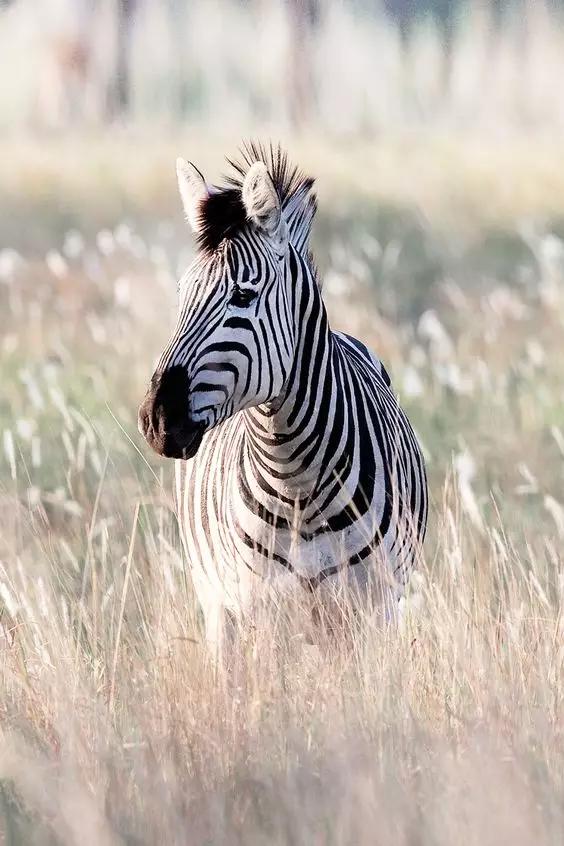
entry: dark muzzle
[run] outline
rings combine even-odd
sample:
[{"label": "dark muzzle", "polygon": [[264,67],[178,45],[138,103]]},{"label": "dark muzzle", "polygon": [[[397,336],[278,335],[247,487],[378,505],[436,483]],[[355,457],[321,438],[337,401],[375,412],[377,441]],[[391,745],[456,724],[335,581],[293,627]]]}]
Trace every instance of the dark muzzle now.
[{"label": "dark muzzle", "polygon": [[189,385],[186,369],[180,366],[174,366],[162,372],[155,372],[144,400],[139,409],[138,428],[150,446],[160,455],[170,458],[190,459],[195,455],[200,445],[204,432],[204,424],[191,420],[188,408]]}]

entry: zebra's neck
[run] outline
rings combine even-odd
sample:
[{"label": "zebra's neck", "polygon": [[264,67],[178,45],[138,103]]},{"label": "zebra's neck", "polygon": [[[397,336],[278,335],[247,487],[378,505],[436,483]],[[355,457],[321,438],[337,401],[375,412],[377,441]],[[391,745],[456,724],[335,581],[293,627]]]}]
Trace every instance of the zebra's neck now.
[{"label": "zebra's neck", "polygon": [[[337,373],[334,339],[319,287],[308,262],[294,251],[290,263],[291,283],[294,294],[294,319],[297,329],[295,341],[295,358],[283,392],[275,401],[246,411],[246,444],[249,459],[256,474],[269,483],[273,491],[303,502],[311,501],[323,476],[332,471],[330,465],[336,458],[335,445],[340,442],[342,433],[342,416],[339,412],[340,392],[334,390]],[[341,426],[341,433],[335,439],[335,426]]]}]

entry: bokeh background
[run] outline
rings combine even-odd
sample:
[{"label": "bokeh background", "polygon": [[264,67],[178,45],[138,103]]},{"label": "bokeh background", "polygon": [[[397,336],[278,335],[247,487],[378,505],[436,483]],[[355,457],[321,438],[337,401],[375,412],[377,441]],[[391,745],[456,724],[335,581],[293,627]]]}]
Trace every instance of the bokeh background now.
[{"label": "bokeh background", "polygon": [[[564,836],[564,368],[564,2],[550,0],[0,0],[0,840],[6,844],[305,843],[560,844]],[[242,645],[236,670],[226,678],[207,660],[173,512],[171,466],[151,456],[136,431],[136,409],[175,318],[177,279],[194,252],[177,195],[173,162],[178,154],[194,161],[211,182],[219,180],[242,139],[277,140],[316,182],[320,203],[313,244],[333,325],[362,337],[383,359],[424,446],[433,501],[425,558],[415,579],[405,627],[393,638],[369,628],[347,648],[334,642],[327,653],[267,625]]]},{"label": "bokeh background", "polygon": [[3,0],[2,57],[9,74],[2,87],[2,128],[15,123],[54,129],[132,120],[153,130],[158,123],[202,125],[210,131],[240,130],[241,125],[294,129],[315,128],[335,136],[360,135],[368,138],[393,126],[423,126],[438,122],[464,130],[561,125],[564,99],[559,81],[562,74],[562,20],[564,5],[558,0],[301,0],[46,0]]}]

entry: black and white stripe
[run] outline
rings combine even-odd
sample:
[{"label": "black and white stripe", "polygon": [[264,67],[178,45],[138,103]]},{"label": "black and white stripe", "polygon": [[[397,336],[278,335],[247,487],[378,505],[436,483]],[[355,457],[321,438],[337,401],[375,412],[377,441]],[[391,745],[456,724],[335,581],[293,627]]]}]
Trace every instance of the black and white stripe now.
[{"label": "black and white stripe", "polygon": [[177,462],[176,490],[182,536],[211,641],[219,636],[223,611],[244,615],[261,593],[292,585],[314,593],[346,580],[366,594],[378,584],[381,597],[393,607],[403,592],[423,542],[427,517],[427,489],[424,462],[411,425],[398,404],[385,369],[360,341],[331,330],[309,251],[309,235],[316,206],[311,181],[289,166],[281,152],[250,146],[228,187],[209,190],[196,168],[180,161],[179,177],[184,206],[200,242],[196,260],[181,282],[181,302],[177,327],[160,360],[140,413],[140,427],[150,444],[161,454],[190,460]]}]

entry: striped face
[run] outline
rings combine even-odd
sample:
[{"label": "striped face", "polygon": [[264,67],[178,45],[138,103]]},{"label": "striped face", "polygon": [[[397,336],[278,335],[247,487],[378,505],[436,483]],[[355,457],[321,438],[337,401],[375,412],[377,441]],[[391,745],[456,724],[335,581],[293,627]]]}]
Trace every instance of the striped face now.
[{"label": "striped face", "polygon": [[[254,195],[245,204],[246,220],[232,237],[226,237],[212,250],[202,248],[181,281],[179,317],[171,340],[160,359],[139,414],[139,429],[150,445],[162,456],[188,459],[196,453],[205,432],[242,409],[276,401],[282,395],[294,358],[295,332],[289,266],[289,250],[286,226],[281,214],[280,201],[267,174],[260,170]],[[260,209],[256,212],[252,203],[258,199]]]}]

